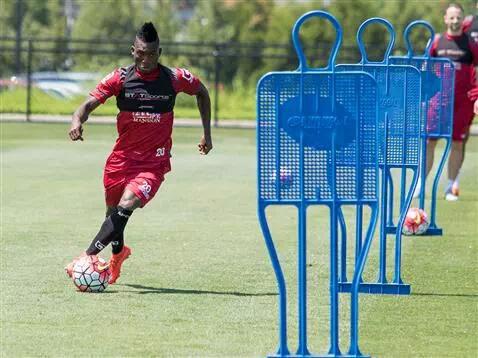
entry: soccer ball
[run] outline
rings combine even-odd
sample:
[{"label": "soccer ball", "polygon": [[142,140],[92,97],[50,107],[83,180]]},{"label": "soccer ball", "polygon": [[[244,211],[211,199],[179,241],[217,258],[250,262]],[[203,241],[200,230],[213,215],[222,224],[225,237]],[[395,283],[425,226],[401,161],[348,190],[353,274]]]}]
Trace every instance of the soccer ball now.
[{"label": "soccer ball", "polygon": [[428,217],[424,210],[417,208],[410,208],[406,215],[402,231],[404,235],[420,235],[426,232],[429,226],[429,222]]},{"label": "soccer ball", "polygon": [[[280,186],[280,189],[288,189],[292,187],[294,179],[292,172],[289,168],[281,166],[279,172],[279,178],[278,178]],[[277,178],[276,171],[274,170],[270,178],[271,178],[271,182],[274,186],[276,183]]]},{"label": "soccer ball", "polygon": [[78,290],[84,292],[102,292],[107,288],[110,275],[110,270],[108,264],[104,259],[99,257],[96,255],[82,256],[74,265],[72,276],[73,281]]}]

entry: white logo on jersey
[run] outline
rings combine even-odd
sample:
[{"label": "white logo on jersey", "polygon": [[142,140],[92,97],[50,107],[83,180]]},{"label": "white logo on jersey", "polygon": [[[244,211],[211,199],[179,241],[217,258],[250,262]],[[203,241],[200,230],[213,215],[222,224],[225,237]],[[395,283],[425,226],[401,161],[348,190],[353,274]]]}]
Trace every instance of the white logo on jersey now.
[{"label": "white logo on jersey", "polygon": [[165,148],[163,147],[161,148],[157,148],[156,157],[161,157],[165,155]]},{"label": "white logo on jersey", "polygon": [[132,114],[133,120],[133,122],[146,123],[160,123],[161,121],[161,113],[138,112],[137,112],[133,112]]},{"label": "white logo on jersey", "polygon": [[139,188],[147,200],[149,198],[149,194],[151,190],[151,186],[145,181],[143,181],[143,183]]},{"label": "white logo on jersey", "polygon": [[184,69],[178,69],[181,71],[182,75],[182,77],[190,83],[194,82],[193,81],[193,77],[192,75],[188,70]]},{"label": "white logo on jersey", "polygon": [[143,90],[138,90],[134,91],[126,91],[125,94],[125,98],[138,100],[145,101],[157,100],[162,101],[168,101],[172,95],[167,95],[157,94],[159,95],[149,94],[147,91]]},{"label": "white logo on jersey", "polygon": [[106,247],[99,241],[96,241],[95,243],[95,247],[100,250],[102,250]]}]

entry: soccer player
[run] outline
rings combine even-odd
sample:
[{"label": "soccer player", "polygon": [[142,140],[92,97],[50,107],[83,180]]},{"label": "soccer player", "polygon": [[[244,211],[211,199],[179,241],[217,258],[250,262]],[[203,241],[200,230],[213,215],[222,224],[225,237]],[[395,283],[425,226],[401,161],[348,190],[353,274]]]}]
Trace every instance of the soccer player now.
[{"label": "soccer player", "polygon": [[[448,161],[448,183],[445,192],[445,199],[449,201],[456,201],[459,197],[459,173],[463,163],[464,155],[464,148],[475,113],[478,113],[478,87],[475,80],[475,71],[474,66],[478,65],[478,46],[463,30],[462,25],[464,18],[463,8],[458,3],[453,3],[447,6],[444,17],[447,32],[436,36],[430,50],[431,56],[451,58],[455,66],[454,116],[451,152]],[[435,147],[438,140],[430,139],[427,144],[426,176],[430,171],[433,165]]]},{"label": "soccer player", "polygon": [[[104,168],[104,183],[106,207],[106,218],[96,236],[82,255],[96,255],[109,244],[112,243],[112,256],[109,262],[111,273],[109,283],[114,284],[120,275],[121,266],[131,253],[131,249],[124,244],[124,230],[129,218],[135,209],[144,207],[155,195],[163,181],[166,173],[170,171],[170,152],[172,144],[173,112],[176,95],[181,92],[196,96],[203,127],[203,135],[198,144],[199,155],[207,155],[213,147],[211,136],[210,121],[211,105],[208,91],[199,79],[184,69],[167,67],[158,62],[162,51],[157,31],[151,22],[145,24],[138,30],[131,49],[134,63],[127,67],[118,68],[106,76],[90,94],[88,98],[73,114],[69,136],[74,141],[83,140],[83,124],[87,121],[89,114],[110,97],[115,96],[118,109],[117,122],[118,137]],[[76,258],[65,269],[70,278]]]}]

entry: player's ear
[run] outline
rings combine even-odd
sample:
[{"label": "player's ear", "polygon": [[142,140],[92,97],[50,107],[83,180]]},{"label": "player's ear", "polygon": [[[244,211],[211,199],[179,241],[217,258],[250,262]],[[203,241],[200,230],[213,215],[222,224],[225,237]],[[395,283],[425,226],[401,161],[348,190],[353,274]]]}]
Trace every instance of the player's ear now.
[{"label": "player's ear", "polygon": [[160,57],[162,53],[162,48],[159,48],[158,51],[158,57]]},{"label": "player's ear", "polygon": [[132,45],[130,51],[131,51],[131,55],[134,55],[135,48],[134,45]]}]

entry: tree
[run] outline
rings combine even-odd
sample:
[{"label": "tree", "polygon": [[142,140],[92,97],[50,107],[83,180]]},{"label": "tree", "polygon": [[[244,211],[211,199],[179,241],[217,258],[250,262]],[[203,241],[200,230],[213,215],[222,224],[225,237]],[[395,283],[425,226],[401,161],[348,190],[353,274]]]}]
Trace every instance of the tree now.
[{"label": "tree", "polygon": [[[112,67],[123,66],[131,61],[129,51],[137,30],[144,22],[152,21],[155,25],[162,42],[174,39],[179,30],[179,22],[174,12],[176,2],[172,0],[161,0],[157,1],[147,0],[142,1],[132,0],[117,1],[110,0],[101,2],[82,2],[79,16],[75,23],[72,36],[77,39],[89,39],[101,43],[101,49],[112,53],[95,54],[92,50],[90,54],[78,54],[75,58],[76,68],[100,71],[110,71]],[[77,44],[76,47],[85,49],[85,44]]]},{"label": "tree", "polygon": [[[26,39],[34,37],[63,37],[65,28],[65,18],[63,14],[63,0],[51,0],[46,2],[36,1],[14,0],[5,0],[0,2],[1,10],[1,14],[0,23],[2,36],[13,36],[17,35],[17,43],[21,48],[26,49]],[[19,52],[2,54],[2,59],[0,67],[0,71],[5,72],[10,72],[16,70],[15,72],[19,72],[25,69],[26,65],[26,56],[24,51]],[[49,56],[34,56],[32,63],[33,70],[42,68],[55,69],[60,68],[64,61],[65,55],[57,52]],[[46,45],[43,43],[36,42],[34,47],[39,48]]]},{"label": "tree", "polygon": [[231,14],[233,15],[230,20],[234,29],[234,35],[232,39],[235,43],[242,44],[235,52],[239,55],[239,57],[228,59],[228,63],[233,62],[236,69],[234,76],[237,76],[242,83],[256,82],[257,73],[264,65],[263,50],[267,44],[266,39],[267,30],[270,24],[271,16],[274,6],[273,2],[265,0],[255,0],[244,2],[240,1],[235,3],[231,6],[232,10]]},{"label": "tree", "polygon": [[[218,0],[212,0],[208,1],[199,1],[195,8],[193,17],[189,21],[186,33],[188,41],[198,42],[203,45],[196,50],[201,54],[195,57],[191,57],[187,60],[192,67],[201,68],[206,79],[210,82],[214,80],[217,64],[217,59],[211,54],[218,55],[217,50],[221,50],[221,48],[216,49],[213,44],[224,44],[232,41],[235,33],[233,24],[229,22],[231,9],[224,5],[224,1]],[[226,79],[231,78],[234,71],[231,66],[227,66],[227,68],[223,67],[219,78]]]}]

